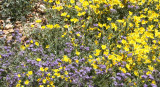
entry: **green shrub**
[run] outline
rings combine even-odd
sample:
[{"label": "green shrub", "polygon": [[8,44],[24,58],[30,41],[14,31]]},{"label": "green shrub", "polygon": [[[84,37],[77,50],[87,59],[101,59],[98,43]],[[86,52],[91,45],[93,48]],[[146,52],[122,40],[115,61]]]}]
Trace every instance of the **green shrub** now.
[{"label": "green shrub", "polygon": [[6,18],[10,18],[12,23],[13,22],[14,22],[19,20],[24,21],[26,20],[26,16],[29,14],[31,14],[31,11],[35,4],[35,3],[37,0],[32,1],[34,0],[4,0],[0,3],[2,4],[1,8],[1,12],[0,13],[3,19],[5,20]]}]

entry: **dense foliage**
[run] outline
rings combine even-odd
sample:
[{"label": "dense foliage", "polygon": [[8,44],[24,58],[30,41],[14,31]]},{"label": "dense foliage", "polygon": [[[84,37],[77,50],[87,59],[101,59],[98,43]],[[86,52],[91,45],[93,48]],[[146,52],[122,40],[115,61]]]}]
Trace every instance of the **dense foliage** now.
[{"label": "dense foliage", "polygon": [[33,14],[30,12],[33,12],[33,7],[35,6],[35,2],[37,2],[37,0],[1,0],[1,5],[2,3],[0,14],[1,12],[1,18],[5,20],[7,18],[11,19],[12,24],[13,23],[20,20],[21,21],[26,21],[26,17],[30,14]]}]

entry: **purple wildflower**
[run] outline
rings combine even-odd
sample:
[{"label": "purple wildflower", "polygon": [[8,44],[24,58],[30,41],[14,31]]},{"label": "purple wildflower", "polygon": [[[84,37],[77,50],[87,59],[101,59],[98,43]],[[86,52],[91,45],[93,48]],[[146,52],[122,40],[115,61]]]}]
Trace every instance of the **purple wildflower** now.
[{"label": "purple wildflower", "polygon": [[145,79],[148,77],[145,75],[140,76]]},{"label": "purple wildflower", "polygon": [[117,78],[120,82],[121,78],[120,76],[116,76],[116,80]]},{"label": "purple wildflower", "polygon": [[152,87],[157,87],[157,85],[155,84],[151,84]]},{"label": "purple wildflower", "polygon": [[143,87],[148,87],[148,85],[146,84],[144,84]]},{"label": "purple wildflower", "polygon": [[116,13],[117,12],[116,9],[110,9],[111,14],[112,13]]},{"label": "purple wildflower", "polygon": [[94,27],[97,27],[99,25],[97,24],[93,24]]},{"label": "purple wildflower", "polygon": [[135,6],[136,9],[139,9],[139,6]]},{"label": "purple wildflower", "polygon": [[132,53],[126,55],[129,57],[133,56],[132,55]]},{"label": "purple wildflower", "polygon": [[83,20],[83,18],[80,18],[79,21]]},{"label": "purple wildflower", "polygon": [[88,51],[89,51],[89,47],[85,47],[85,50]]}]

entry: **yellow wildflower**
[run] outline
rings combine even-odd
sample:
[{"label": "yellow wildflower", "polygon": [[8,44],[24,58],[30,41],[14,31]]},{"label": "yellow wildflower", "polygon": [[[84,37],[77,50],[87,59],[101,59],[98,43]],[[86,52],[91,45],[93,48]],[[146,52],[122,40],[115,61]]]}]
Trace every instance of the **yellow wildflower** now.
[{"label": "yellow wildflower", "polygon": [[31,27],[33,28],[34,26],[32,23]]},{"label": "yellow wildflower", "polygon": [[43,29],[45,29],[45,26],[40,27]]},{"label": "yellow wildflower", "polygon": [[25,46],[23,45],[22,44],[20,48],[23,50],[25,50]]},{"label": "yellow wildflower", "polygon": [[41,81],[45,84],[47,80],[45,79],[44,79]]},{"label": "yellow wildflower", "polygon": [[60,1],[58,0],[56,2],[56,4],[60,4]]},{"label": "yellow wildflower", "polygon": [[85,7],[89,5],[88,1],[84,1],[82,4],[83,7]]},{"label": "yellow wildflower", "polygon": [[126,69],[124,68],[123,68],[120,70],[124,73],[126,73]]},{"label": "yellow wildflower", "polygon": [[65,12],[60,14],[62,15],[60,16],[66,16],[68,14]]},{"label": "yellow wildflower", "polygon": [[79,38],[80,34],[79,33],[76,34]]},{"label": "yellow wildflower", "polygon": [[34,45],[39,46],[39,43],[37,42],[34,43],[36,44]]},{"label": "yellow wildflower", "polygon": [[38,19],[37,18],[36,23],[39,23],[43,21],[39,19]]},{"label": "yellow wildflower", "polygon": [[60,77],[60,73],[54,73],[55,76]]},{"label": "yellow wildflower", "polygon": [[122,42],[124,44],[128,43],[126,41],[126,40],[123,39]]},{"label": "yellow wildflower", "polygon": [[109,17],[107,17],[107,20],[109,21],[113,20]]},{"label": "yellow wildflower", "polygon": [[68,75],[68,72],[66,70],[64,74],[67,75]]},{"label": "yellow wildflower", "polygon": [[55,24],[54,27],[55,28],[60,28],[60,25],[59,24]]},{"label": "yellow wildflower", "polygon": [[126,64],[126,68],[129,70],[131,70],[131,66],[128,64]]},{"label": "yellow wildflower", "polygon": [[44,71],[44,68],[42,67],[40,67],[40,71]]},{"label": "yellow wildflower", "polygon": [[55,77],[56,76],[52,76],[53,80]]},{"label": "yellow wildflower", "polygon": [[54,1],[52,0],[47,1],[50,3],[51,3]]},{"label": "yellow wildflower", "polygon": [[68,28],[68,25],[65,25],[64,28]]},{"label": "yellow wildflower", "polygon": [[65,16],[68,18],[71,16],[69,15]]},{"label": "yellow wildflower", "polygon": [[29,80],[27,80],[23,83],[26,85],[30,84],[29,83]]},{"label": "yellow wildflower", "polygon": [[36,59],[38,62],[42,60],[39,58]]},{"label": "yellow wildflower", "polygon": [[89,58],[93,58],[92,55],[89,55]]},{"label": "yellow wildflower", "polygon": [[44,85],[39,85],[39,87],[44,87]]},{"label": "yellow wildflower", "polygon": [[95,54],[93,55],[98,56],[100,54],[101,50],[97,49],[95,50]]},{"label": "yellow wildflower", "polygon": [[150,66],[148,66],[148,69],[151,71],[155,70],[154,69],[154,67]]},{"label": "yellow wildflower", "polygon": [[70,0],[70,3],[73,3],[71,4],[75,3],[75,0]]},{"label": "yellow wildflower", "polygon": [[33,40],[30,40],[30,43],[33,43]]},{"label": "yellow wildflower", "polygon": [[156,84],[156,81],[154,80],[152,80],[152,84]]},{"label": "yellow wildflower", "polygon": [[134,75],[139,76],[139,74],[137,70],[135,70],[134,73]]},{"label": "yellow wildflower", "polygon": [[47,71],[48,70],[48,66],[47,68],[46,66],[44,70]]},{"label": "yellow wildflower", "polygon": [[75,62],[78,63],[79,63],[79,60],[76,59]]},{"label": "yellow wildflower", "polygon": [[28,75],[32,75],[34,73],[32,71],[28,71]]},{"label": "yellow wildflower", "polygon": [[49,48],[51,46],[47,45],[46,44],[46,48]]},{"label": "yellow wildflower", "polygon": [[76,55],[79,56],[80,54],[80,52],[76,50]]},{"label": "yellow wildflower", "polygon": [[68,62],[69,60],[69,59],[65,54],[63,57],[63,61]]},{"label": "yellow wildflower", "polygon": [[79,20],[77,18],[73,18],[72,17],[71,22],[77,23]]},{"label": "yellow wildflower", "polygon": [[16,87],[20,87],[20,86],[19,82],[17,85],[16,83]]},{"label": "yellow wildflower", "polygon": [[21,77],[21,75],[19,74],[16,76]]},{"label": "yellow wildflower", "polygon": [[50,81],[49,84],[52,85],[54,84],[53,81]]},{"label": "yellow wildflower", "polygon": [[50,24],[46,25],[46,27],[52,29],[54,26]]},{"label": "yellow wildflower", "polygon": [[106,45],[102,45],[101,47],[104,51],[106,49]]},{"label": "yellow wildflower", "polygon": [[153,73],[149,71],[145,73],[147,74],[146,75],[152,74]]}]

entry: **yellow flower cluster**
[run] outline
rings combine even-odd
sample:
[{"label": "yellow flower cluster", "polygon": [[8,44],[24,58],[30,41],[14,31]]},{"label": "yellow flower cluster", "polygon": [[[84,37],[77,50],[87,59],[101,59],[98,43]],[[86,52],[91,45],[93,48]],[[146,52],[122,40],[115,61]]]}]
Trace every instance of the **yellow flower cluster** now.
[{"label": "yellow flower cluster", "polygon": [[[77,57],[86,59],[83,64],[89,64],[95,71],[98,70],[103,71],[101,65],[105,65],[105,71],[108,72],[109,68],[112,68],[119,72],[128,73],[134,74],[137,78],[142,79],[141,77],[144,73],[140,70],[144,68],[147,72],[144,74],[148,75],[152,74],[153,71],[157,69],[158,65],[160,62],[159,56],[160,46],[159,48],[160,42],[160,29],[159,31],[160,25],[159,20],[160,14],[159,16],[158,10],[160,6],[158,0],[80,0],[77,2],[74,0],[70,0],[70,2],[59,5],[61,1],[56,0],[57,5],[52,6],[52,10],[56,12],[59,17],[60,17],[63,24],[59,23],[53,25],[49,24],[40,27],[45,30],[45,28],[54,29],[58,28],[62,35],[60,35],[60,38],[69,39],[74,48],[71,54]],[[68,81],[70,77],[65,77],[70,72],[66,71],[63,75],[59,72],[66,67],[61,66],[61,63],[57,63],[61,68],[51,70],[55,73],[49,74],[51,73],[47,74],[46,78],[37,79],[37,81],[42,81],[43,84],[46,84],[48,80],[53,87],[55,85],[49,78],[61,78],[66,80],[64,81]],[[65,64],[70,64],[73,62],[80,64],[81,63],[80,59],[73,60],[66,54],[61,56],[60,60]],[[115,13],[121,11],[116,11],[116,9],[123,9],[124,7],[129,9],[131,11],[125,11],[127,12],[125,16],[121,15],[125,18],[117,17],[112,17]],[[155,5],[156,8],[153,10],[150,8],[143,8],[140,12],[136,13],[137,12],[132,9],[136,10],[138,7],[135,6],[143,6],[146,4],[148,5],[153,2],[158,4]],[[50,69],[47,67],[41,67],[38,69],[42,72],[48,71]],[[28,77],[34,73],[32,71],[28,71]],[[38,62],[43,62],[39,57],[35,60]],[[53,0],[43,0],[52,4]],[[25,50],[25,46],[22,45],[20,49]],[[34,45],[39,46],[39,42],[35,42]],[[30,84],[27,79],[24,84]],[[46,44],[45,48],[50,48],[50,46]],[[131,79],[127,82],[131,82],[136,79]],[[157,84],[153,79],[152,82],[153,84]],[[128,1],[132,6],[128,7]],[[91,49],[84,48],[86,46],[90,47]],[[42,21],[38,20],[35,22],[39,23]],[[89,51],[85,53],[84,50]],[[33,43],[31,40],[30,43]],[[39,87],[43,87],[42,85]]]}]

